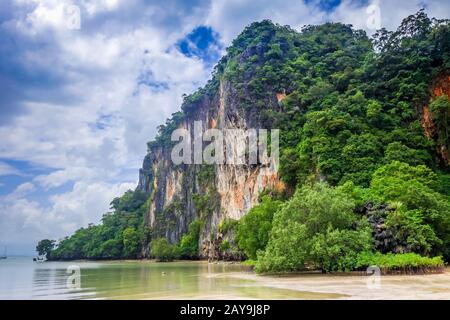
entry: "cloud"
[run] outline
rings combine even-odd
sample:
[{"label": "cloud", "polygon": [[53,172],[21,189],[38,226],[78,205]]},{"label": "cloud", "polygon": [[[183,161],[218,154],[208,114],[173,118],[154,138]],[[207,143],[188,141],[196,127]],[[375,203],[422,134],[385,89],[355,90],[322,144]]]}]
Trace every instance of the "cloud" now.
[{"label": "cloud", "polygon": [[31,250],[39,239],[48,238],[59,239],[71,233],[81,226],[86,226],[90,222],[98,223],[102,215],[108,211],[110,202],[113,198],[122,194],[127,190],[134,187],[135,183],[126,183],[114,184],[77,182],[71,191],[52,196],[50,200],[51,204],[47,207],[42,206],[39,202],[27,199],[26,194],[34,189],[33,184],[24,184],[19,187],[11,194],[6,197],[0,198],[0,232],[3,242],[9,244],[17,250],[31,254]]},{"label": "cloud", "polygon": [[384,27],[389,30],[396,30],[403,19],[425,7],[427,13],[430,17],[443,18],[449,18],[450,14],[450,3],[447,1],[434,1],[412,0],[391,1],[387,0],[353,1],[351,0],[343,0],[339,6],[329,14],[329,20],[337,22],[342,22],[348,24],[352,24],[355,28],[367,30],[368,34],[372,34],[377,30],[368,26],[368,21],[373,13],[367,11],[368,5],[374,5],[379,8],[380,16],[380,27]]},{"label": "cloud", "polygon": [[204,23],[211,26],[220,34],[225,44],[228,44],[242,31],[244,27],[253,22],[265,19],[270,19],[280,24],[287,24],[294,28],[299,28],[304,25],[323,22],[326,16],[326,12],[320,10],[320,7],[314,2],[307,5],[303,1],[293,0],[263,0],[259,1],[241,0],[212,0],[210,11]]},{"label": "cloud", "polygon": [[45,175],[39,175],[34,178],[34,181],[47,190],[53,188],[59,187],[71,181],[84,180],[90,179],[91,180],[96,177],[95,170],[89,168],[81,167],[69,167],[62,170],[57,170],[49,174]]},{"label": "cloud", "polygon": [[27,182],[22,184],[21,184],[17,187],[16,188],[13,193],[9,195],[9,196],[13,198],[22,197],[35,190],[35,185],[29,182]]}]

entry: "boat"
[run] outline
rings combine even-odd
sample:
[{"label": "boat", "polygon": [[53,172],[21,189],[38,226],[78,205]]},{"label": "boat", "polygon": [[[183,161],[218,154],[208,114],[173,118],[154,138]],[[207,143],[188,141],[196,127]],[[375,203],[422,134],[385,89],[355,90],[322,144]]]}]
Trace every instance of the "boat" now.
[{"label": "boat", "polygon": [[0,260],[5,259],[7,259],[7,249],[5,245],[4,249],[4,253],[1,257],[0,255]]},{"label": "boat", "polygon": [[35,262],[45,262],[47,260],[45,256],[36,256],[38,257],[34,257],[33,260]]}]

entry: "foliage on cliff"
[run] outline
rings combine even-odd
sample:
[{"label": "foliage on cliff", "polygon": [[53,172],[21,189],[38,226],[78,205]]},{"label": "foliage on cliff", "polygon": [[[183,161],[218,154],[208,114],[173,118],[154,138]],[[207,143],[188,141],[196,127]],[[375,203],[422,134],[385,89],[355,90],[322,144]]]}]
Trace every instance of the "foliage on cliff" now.
[{"label": "foliage on cliff", "polygon": [[[413,167],[397,161],[379,168],[373,175],[369,188],[360,188],[350,182],[338,187],[331,187],[322,183],[317,183],[311,186],[306,185],[298,189],[294,196],[284,204],[280,210],[275,213],[269,242],[265,251],[259,253],[256,269],[261,272],[276,272],[297,271],[309,268],[317,268],[326,271],[348,271],[358,268],[359,256],[365,252],[378,251],[397,254],[414,253],[425,255],[449,257],[450,239],[450,203],[448,198],[432,189],[436,185],[437,179],[435,174],[424,165]],[[373,220],[363,213],[363,206],[369,203],[387,203],[391,210],[385,210],[379,220],[372,225]],[[379,228],[383,228],[383,244],[376,249],[374,237]]]},{"label": "foliage on cliff", "polygon": [[[238,84],[247,100],[267,105],[276,92],[283,92],[287,95],[280,108],[262,110],[262,122],[281,128],[281,176],[285,182],[299,190],[274,216],[273,224],[266,250],[258,255],[257,271],[290,271],[313,267],[328,271],[356,269],[359,252],[376,249],[396,253],[413,252],[423,255],[442,255],[449,259],[450,214],[448,192],[441,185],[448,178],[449,166],[436,152],[436,146],[448,144],[448,96],[440,97],[431,103],[438,139],[428,139],[421,126],[421,108],[427,104],[433,79],[450,71],[449,51],[450,35],[450,21],[430,20],[422,10],[405,19],[397,31],[379,30],[371,41],[363,33],[345,25],[328,24],[304,28],[301,34],[263,22],[255,26],[264,37],[260,38],[252,33],[254,28],[242,34],[237,42],[246,44],[235,70],[225,70],[225,75]],[[322,218],[339,218],[344,212],[355,213],[368,203],[390,206],[380,225],[367,226],[367,217],[352,216],[344,225],[335,225],[335,221]],[[389,248],[374,248],[373,237],[381,226],[391,238]],[[317,221],[321,229],[311,230],[310,221]],[[260,51],[261,42],[272,49]],[[329,184],[331,188],[316,183],[324,180]],[[339,190],[345,186],[348,196],[341,194]]]}]

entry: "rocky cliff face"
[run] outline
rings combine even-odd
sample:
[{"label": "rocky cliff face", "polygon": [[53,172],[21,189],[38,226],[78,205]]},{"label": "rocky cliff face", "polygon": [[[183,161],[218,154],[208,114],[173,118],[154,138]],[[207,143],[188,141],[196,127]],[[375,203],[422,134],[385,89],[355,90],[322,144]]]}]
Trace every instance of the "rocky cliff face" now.
[{"label": "rocky cliff face", "polygon": [[[145,222],[151,233],[151,237],[165,237],[172,243],[176,243],[186,233],[191,222],[198,219],[204,222],[199,242],[200,254],[201,258],[218,259],[219,254],[218,246],[223,235],[218,230],[220,224],[227,219],[237,220],[247,213],[249,209],[257,203],[260,192],[266,189],[282,190],[284,186],[274,171],[263,165],[239,165],[225,164],[221,165],[191,164],[174,165],[171,159],[171,153],[172,145],[152,146],[144,161],[140,174],[138,189],[149,194],[149,209],[147,213]],[[206,95],[197,103],[194,111],[182,120],[178,127],[186,129],[191,133],[191,141],[194,141],[193,133],[194,121],[202,121],[203,131],[211,128],[220,129],[245,129],[261,127],[255,115],[241,107],[240,102],[234,89],[230,82],[221,79],[217,92],[211,96]],[[234,141],[238,148],[246,143],[246,137],[238,132],[234,134],[227,134],[225,138]],[[270,107],[275,108],[279,107],[276,94]],[[144,247],[143,257],[149,255],[148,246]]]},{"label": "rocky cliff face", "polygon": [[[421,123],[424,130],[426,136],[431,140],[436,140],[436,151],[444,165],[450,166],[450,155],[449,151],[448,146],[438,141],[443,140],[439,138],[443,133],[438,128],[433,117],[433,115],[428,104],[422,107],[422,114]],[[450,97],[450,75],[447,73],[442,73],[441,75],[435,78],[431,86],[430,93],[430,103],[437,98],[445,95]]]}]

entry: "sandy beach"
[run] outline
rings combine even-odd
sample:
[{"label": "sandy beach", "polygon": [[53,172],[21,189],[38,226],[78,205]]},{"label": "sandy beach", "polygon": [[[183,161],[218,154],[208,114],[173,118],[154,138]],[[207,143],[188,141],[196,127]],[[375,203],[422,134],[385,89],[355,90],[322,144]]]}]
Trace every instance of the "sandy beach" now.
[{"label": "sandy beach", "polygon": [[251,273],[245,274],[237,273],[229,276],[238,278],[244,280],[252,280],[259,286],[263,286],[268,288],[297,291],[304,294],[306,299],[341,299],[364,300],[392,300],[396,299],[407,300],[417,300],[421,299],[430,300],[450,300],[450,268],[446,268],[445,272],[438,274],[416,275],[388,275],[380,276],[379,282],[374,281],[373,276],[323,275],[261,276]]}]

